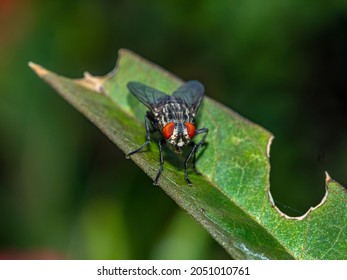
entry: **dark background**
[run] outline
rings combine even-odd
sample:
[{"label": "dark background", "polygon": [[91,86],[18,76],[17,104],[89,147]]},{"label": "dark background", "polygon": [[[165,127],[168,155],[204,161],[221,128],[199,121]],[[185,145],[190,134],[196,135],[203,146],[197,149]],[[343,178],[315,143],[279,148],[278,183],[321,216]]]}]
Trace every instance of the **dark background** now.
[{"label": "dark background", "polygon": [[97,129],[36,76],[27,66],[27,61],[33,61],[63,75],[75,78],[81,77],[86,70],[96,75],[107,74],[114,66],[119,48],[127,48],[162,66],[183,79],[200,79],[205,85],[209,96],[221,102],[272,132],[275,136],[271,151],[271,191],[280,208],[290,215],[301,215],[310,207],[319,203],[324,194],[324,171],[343,184],[347,184],[347,129],[347,0],[319,1],[286,0],[200,1],[96,1],[86,0],[42,1],[0,0],[0,144],[0,258],[142,259],[186,259],[229,258],[226,254],[193,219],[181,210],[130,161]]}]

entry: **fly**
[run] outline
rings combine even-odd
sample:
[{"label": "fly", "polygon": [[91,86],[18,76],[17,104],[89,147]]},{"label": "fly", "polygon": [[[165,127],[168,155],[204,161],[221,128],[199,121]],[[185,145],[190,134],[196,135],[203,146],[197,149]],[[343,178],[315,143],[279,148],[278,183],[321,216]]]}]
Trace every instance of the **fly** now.
[{"label": "fly", "polygon": [[[188,164],[191,159],[193,160],[193,170],[197,172],[195,165],[196,157],[196,153],[203,144],[208,133],[208,128],[204,128],[196,129],[194,122],[194,118],[202,100],[204,93],[204,87],[200,82],[192,80],[187,82],[178,88],[170,95],[138,82],[129,82],[127,86],[130,92],[150,110],[146,112],[145,118],[146,138],[145,143],[137,149],[127,154],[125,158],[130,158],[130,156],[140,151],[150,143],[150,136],[149,121],[156,130],[160,131],[162,136],[158,142],[160,156],[159,169],[153,183],[154,185],[158,185],[158,180],[162,172],[164,160],[163,161],[162,145],[168,142],[176,153],[181,153],[186,146],[193,146],[189,154],[184,163],[185,179],[189,186],[192,184],[188,176]],[[192,140],[196,135],[205,133],[201,140],[197,144]]]}]

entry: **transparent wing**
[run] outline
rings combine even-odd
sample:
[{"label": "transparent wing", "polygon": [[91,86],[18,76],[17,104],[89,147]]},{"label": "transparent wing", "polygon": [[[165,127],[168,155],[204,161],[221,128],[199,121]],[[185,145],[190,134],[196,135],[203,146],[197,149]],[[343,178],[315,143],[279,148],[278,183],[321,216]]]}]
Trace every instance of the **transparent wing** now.
[{"label": "transparent wing", "polygon": [[176,90],[177,91],[174,91],[172,96],[178,100],[185,103],[189,108],[195,111],[197,111],[199,107],[205,91],[204,86],[198,81],[192,80],[187,82]]},{"label": "transparent wing", "polygon": [[165,99],[169,98],[169,96],[162,92],[138,82],[128,82],[127,86],[130,92],[140,101],[146,106],[150,109],[152,110],[160,103],[162,103]]}]

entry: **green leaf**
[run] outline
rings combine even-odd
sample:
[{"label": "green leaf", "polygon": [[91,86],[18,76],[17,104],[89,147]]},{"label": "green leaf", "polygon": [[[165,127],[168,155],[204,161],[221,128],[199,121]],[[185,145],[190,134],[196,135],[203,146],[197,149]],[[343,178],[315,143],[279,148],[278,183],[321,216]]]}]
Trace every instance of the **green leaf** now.
[{"label": "green leaf", "polygon": [[[189,173],[194,187],[188,187],[184,179],[182,166],[184,161],[168,152],[165,159],[164,171],[159,181],[160,187],[191,215],[236,259],[347,259],[347,197],[346,190],[327,175],[326,185],[327,191],[320,205],[309,210],[304,216],[295,218],[289,217],[280,212],[274,205],[269,190],[269,152],[272,136],[268,131],[245,119],[230,109],[211,99],[206,97],[197,117],[198,127],[208,127],[210,132],[207,138],[208,145],[199,153],[197,167],[201,174]],[[145,141],[144,115],[146,108],[128,92],[126,85],[128,81],[139,81],[169,93],[178,87],[182,81],[166,71],[127,50],[121,50],[115,70],[103,77],[94,77],[87,73],[84,79],[74,80],[59,76],[35,64],[29,64],[37,74],[47,82],[70,103],[80,111],[89,119],[122,150],[127,153],[139,147]],[[156,174],[158,166],[158,148],[155,142],[151,142],[150,149],[132,156],[132,160],[138,165],[153,179]]]}]

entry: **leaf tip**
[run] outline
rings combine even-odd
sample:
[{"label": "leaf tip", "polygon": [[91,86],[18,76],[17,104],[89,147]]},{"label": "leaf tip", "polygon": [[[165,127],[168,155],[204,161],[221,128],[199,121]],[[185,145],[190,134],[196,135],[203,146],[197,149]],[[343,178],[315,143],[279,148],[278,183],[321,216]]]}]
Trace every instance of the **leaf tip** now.
[{"label": "leaf tip", "polygon": [[41,66],[41,65],[34,63],[30,61],[29,60],[28,65],[39,77],[42,77],[48,74],[49,73],[48,70]]},{"label": "leaf tip", "polygon": [[138,58],[143,59],[143,58],[134,52],[128,49],[124,48],[120,48],[118,51],[118,57],[123,57],[121,56],[128,55],[138,57]]},{"label": "leaf tip", "polygon": [[326,170],[325,173],[325,180],[327,185],[329,182],[333,180],[330,176]]}]

